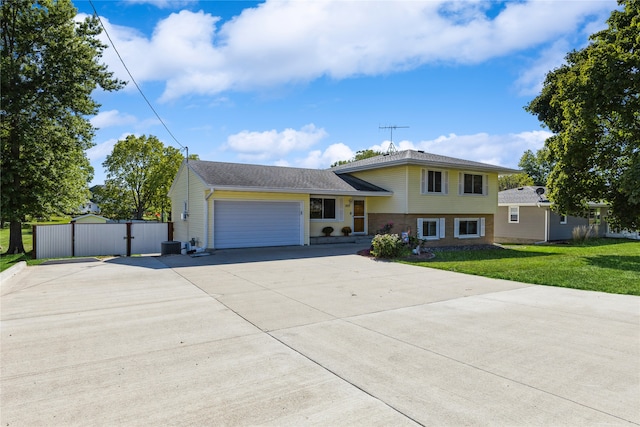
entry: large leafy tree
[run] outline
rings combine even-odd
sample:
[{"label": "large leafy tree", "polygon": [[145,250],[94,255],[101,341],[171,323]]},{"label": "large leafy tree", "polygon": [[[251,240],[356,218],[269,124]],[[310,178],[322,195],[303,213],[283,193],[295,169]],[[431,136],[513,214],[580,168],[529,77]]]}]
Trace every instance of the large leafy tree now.
[{"label": "large leafy tree", "polygon": [[548,158],[548,150],[544,148],[534,153],[530,150],[525,151],[520,160],[518,166],[523,170],[526,175],[530,177],[533,183],[528,185],[544,186],[547,185],[548,176],[551,170],[551,163]]},{"label": "large leafy tree", "polygon": [[102,29],[94,17],[79,23],[74,21],[77,11],[69,0],[2,0],[0,4],[1,92],[0,114],[1,120],[0,134],[2,159],[1,192],[1,218],[10,222],[10,241],[7,253],[24,253],[20,223],[28,216],[43,217],[75,209],[88,199],[87,183],[94,174],[84,151],[92,145],[94,130],[86,117],[96,114],[99,106],[90,96],[97,87],[110,91],[119,89],[124,83],[114,79],[104,64],[99,62],[105,46],[96,39]]},{"label": "large leafy tree", "polygon": [[567,63],[548,74],[541,93],[526,108],[554,133],[545,143],[549,159],[553,164],[548,181],[550,188],[549,196],[560,212],[578,214],[585,211],[588,201],[604,201],[609,203],[610,209],[609,221],[619,226],[634,229],[640,228],[640,2],[636,0],[620,0],[621,8],[610,15],[607,28],[591,36],[591,43],[583,49],[569,53],[566,58]]},{"label": "large leafy tree", "polygon": [[533,180],[528,174],[524,173],[517,174],[498,176],[498,186],[500,191],[527,186],[535,185]]},{"label": "large leafy tree", "polygon": [[[102,214],[112,218],[123,219],[143,219],[145,213],[157,213],[161,215],[170,205],[167,194],[184,156],[176,147],[166,146],[155,136],[139,136],[129,135],[123,140],[118,141],[112,151],[103,164],[107,172],[107,178],[104,186],[98,190],[98,201]],[[197,155],[190,155],[189,159],[197,159]]]},{"label": "large leafy tree", "polygon": [[361,150],[357,151],[355,157],[349,160],[341,160],[337,161],[330,166],[332,167],[339,166],[361,160],[385,154],[383,153],[385,152],[369,149]]}]

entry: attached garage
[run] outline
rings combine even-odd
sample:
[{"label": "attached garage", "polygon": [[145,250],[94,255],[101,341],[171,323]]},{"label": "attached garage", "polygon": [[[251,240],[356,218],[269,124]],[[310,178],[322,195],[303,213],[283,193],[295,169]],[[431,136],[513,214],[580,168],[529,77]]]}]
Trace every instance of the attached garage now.
[{"label": "attached garage", "polygon": [[290,201],[235,201],[217,200],[213,202],[214,220],[213,232],[214,242],[213,246],[217,249],[255,247],[304,245],[304,236],[303,203]]}]

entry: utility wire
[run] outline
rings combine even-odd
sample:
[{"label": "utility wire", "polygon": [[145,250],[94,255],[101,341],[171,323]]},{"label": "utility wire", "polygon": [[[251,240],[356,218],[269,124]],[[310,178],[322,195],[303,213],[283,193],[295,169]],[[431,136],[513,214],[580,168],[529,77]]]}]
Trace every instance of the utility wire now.
[{"label": "utility wire", "polygon": [[144,93],[134,78],[115,45],[101,19],[96,9],[92,0],[88,0],[93,10],[95,15],[99,22],[112,47],[129,76],[141,95],[162,125],[175,142],[186,151],[186,156],[188,159],[188,147],[183,146],[173,134],[158,113]]}]

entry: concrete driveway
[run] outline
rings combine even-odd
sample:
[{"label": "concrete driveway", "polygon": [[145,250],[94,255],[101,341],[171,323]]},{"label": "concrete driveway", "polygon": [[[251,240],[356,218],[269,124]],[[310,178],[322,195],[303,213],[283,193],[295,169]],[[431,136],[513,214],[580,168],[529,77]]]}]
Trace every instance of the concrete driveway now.
[{"label": "concrete driveway", "polygon": [[30,267],[2,285],[1,316],[1,426],[72,425],[345,425],[640,425],[640,298],[523,284],[372,260],[354,254],[359,246],[337,246],[222,251],[200,259],[181,256],[128,258]]}]

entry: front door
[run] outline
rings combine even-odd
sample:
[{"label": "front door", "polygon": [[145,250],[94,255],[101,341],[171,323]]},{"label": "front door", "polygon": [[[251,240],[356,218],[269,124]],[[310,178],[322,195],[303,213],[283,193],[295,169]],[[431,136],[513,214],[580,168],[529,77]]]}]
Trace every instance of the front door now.
[{"label": "front door", "polygon": [[365,233],[365,200],[354,200],[353,215],[353,233]]}]

